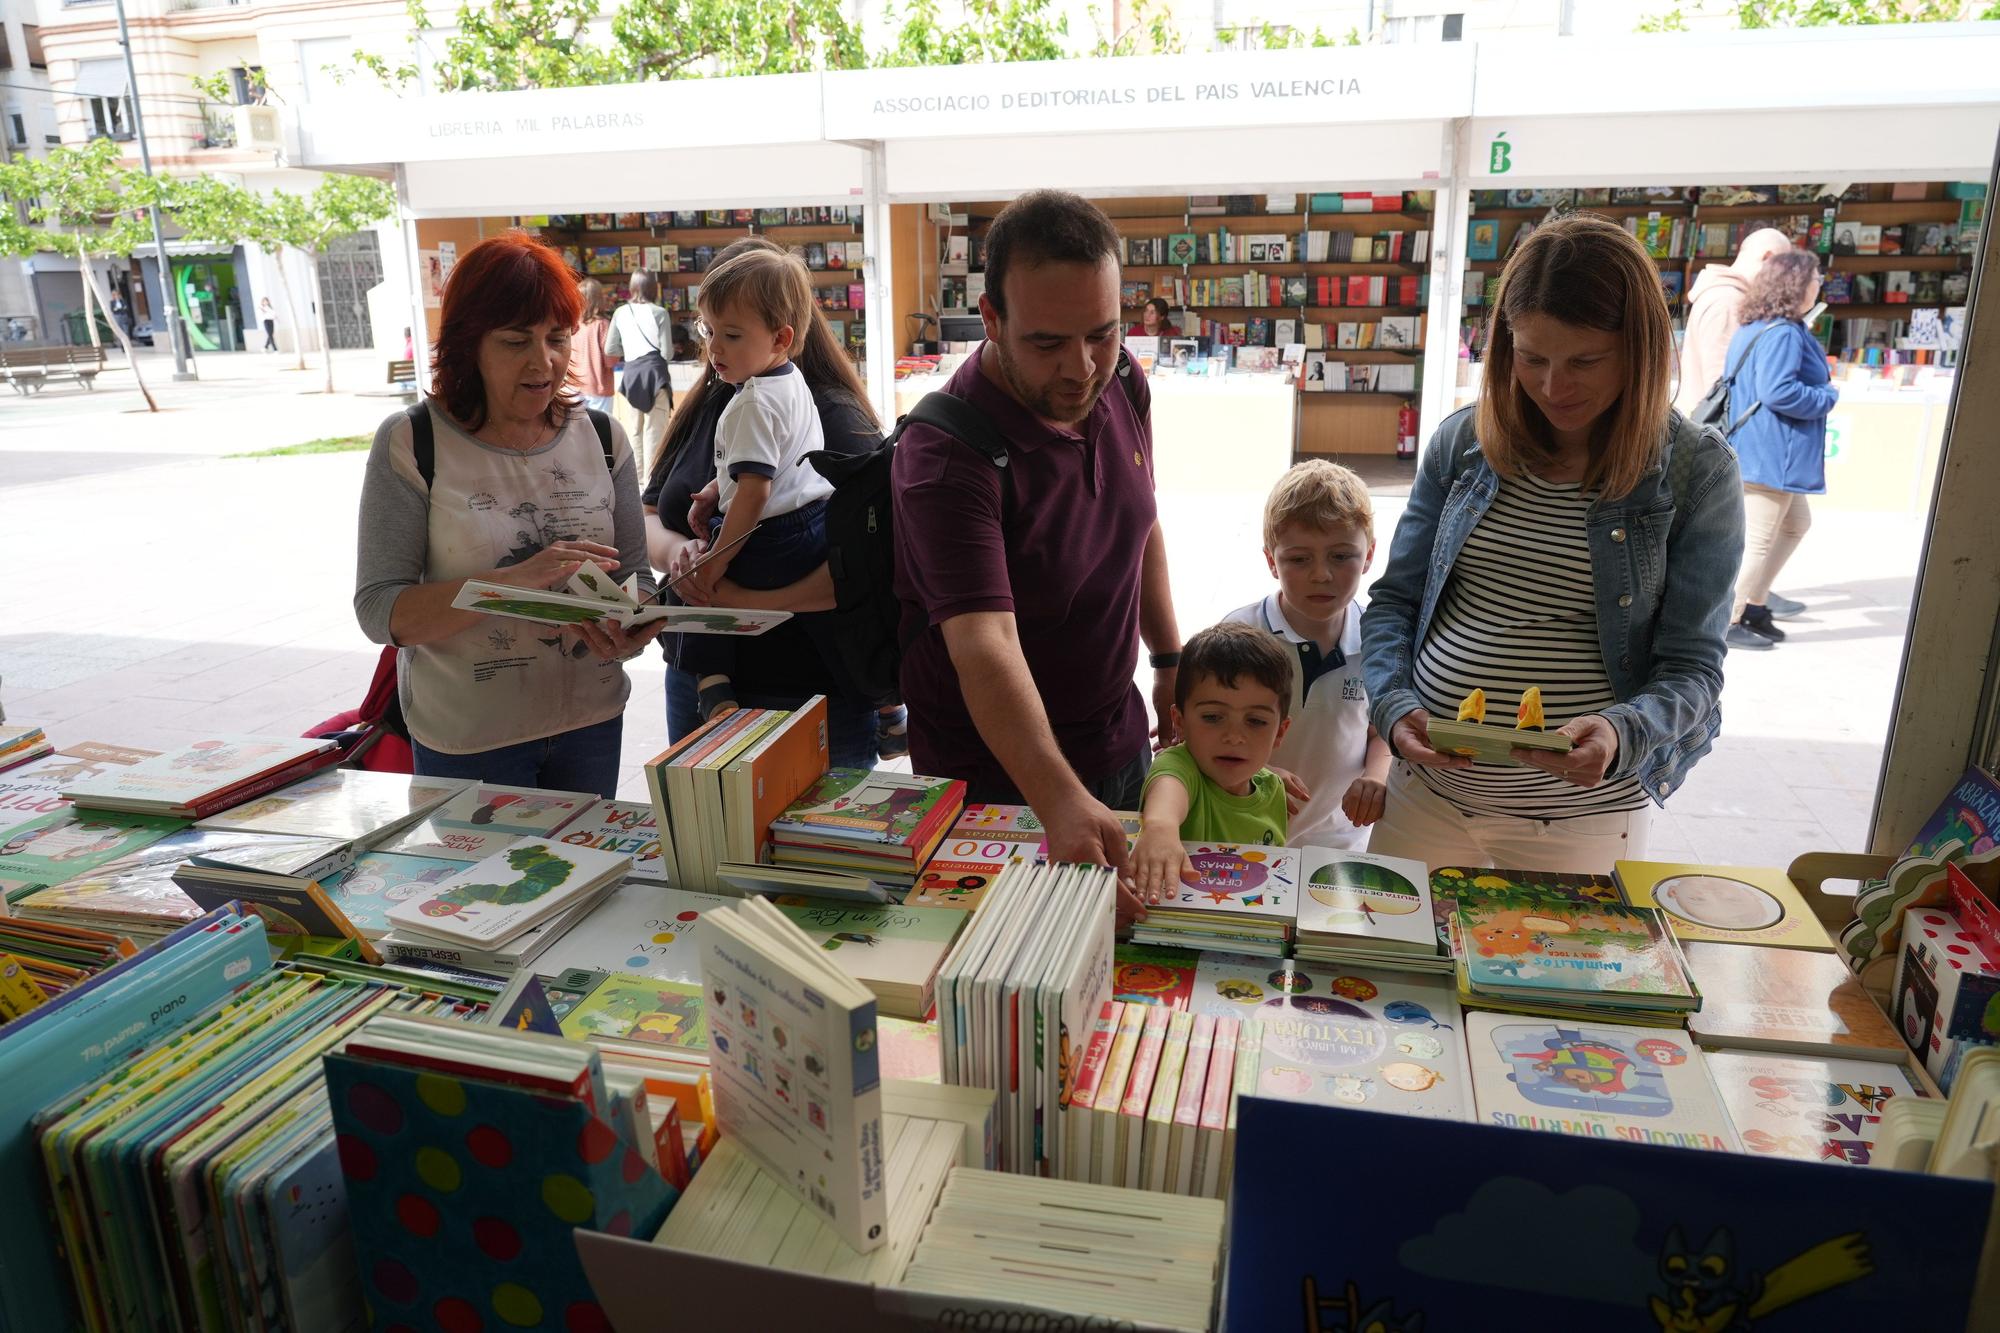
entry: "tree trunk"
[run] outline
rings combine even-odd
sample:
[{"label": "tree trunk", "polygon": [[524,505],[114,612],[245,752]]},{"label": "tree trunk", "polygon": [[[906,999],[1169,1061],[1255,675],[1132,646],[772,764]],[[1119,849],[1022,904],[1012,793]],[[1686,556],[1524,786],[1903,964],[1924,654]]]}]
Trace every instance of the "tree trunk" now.
[{"label": "tree trunk", "polygon": [[296,304],[285,263],[285,255],[282,249],[275,257],[274,267],[277,271],[282,295],[286,305],[287,316],[294,334],[296,361],[295,369],[302,371],[306,369],[302,331],[297,315]]},{"label": "tree trunk", "polygon": [[328,335],[324,294],[320,276],[318,250],[305,251],[308,262],[311,279],[311,295],[315,298],[313,303],[317,319],[317,325],[325,368],[325,391],[330,394],[334,392],[334,386],[331,362],[331,347]]},{"label": "tree trunk", "polygon": [[106,312],[107,321],[126,356],[135,381],[150,412],[158,413],[159,408],[146,383],[134,349],[121,325],[109,315],[108,297],[98,289],[99,277],[90,266],[89,257],[80,237],[78,237],[78,257],[84,277],[86,322],[91,331],[93,344],[101,354],[102,348],[95,330],[95,312],[92,307],[93,301]]}]

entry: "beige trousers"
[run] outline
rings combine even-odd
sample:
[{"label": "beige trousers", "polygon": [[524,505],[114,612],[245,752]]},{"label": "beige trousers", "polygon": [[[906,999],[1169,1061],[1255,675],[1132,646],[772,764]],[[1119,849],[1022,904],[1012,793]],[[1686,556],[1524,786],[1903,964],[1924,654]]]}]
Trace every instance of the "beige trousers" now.
[{"label": "beige trousers", "polygon": [[1371,829],[1367,850],[1375,854],[1419,860],[1434,868],[1453,865],[1578,874],[1610,875],[1617,859],[1645,859],[1651,807],[1628,812],[1615,812],[1555,820],[1467,814],[1426,785],[1408,764],[1398,761],[1391,769],[1384,815]]},{"label": "beige trousers", "polygon": [[1743,484],[1746,522],[1744,555],[1731,618],[1732,623],[1742,618],[1746,605],[1763,605],[1782,569],[1810,527],[1811,518],[1807,495],[1782,491],[1747,482]]},{"label": "beige trousers", "polygon": [[643,489],[653,460],[664,442],[672,409],[664,393],[656,398],[652,410],[642,415],[620,393],[613,396],[613,415],[625,428],[633,450],[638,478]]}]

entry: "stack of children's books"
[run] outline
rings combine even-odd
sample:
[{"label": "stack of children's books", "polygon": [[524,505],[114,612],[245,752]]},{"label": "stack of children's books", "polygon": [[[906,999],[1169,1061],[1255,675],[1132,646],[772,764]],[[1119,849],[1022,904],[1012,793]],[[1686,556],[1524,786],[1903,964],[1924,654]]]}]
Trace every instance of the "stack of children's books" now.
[{"label": "stack of children's books", "polygon": [[201,911],[211,911],[236,902],[263,918],[274,946],[284,955],[299,953],[358,958],[372,965],[384,961],[376,946],[357,929],[314,879],[268,871],[244,870],[189,861],[176,868],[171,879]]},{"label": "stack of children's books", "polygon": [[1222,1197],[1228,1115],[1237,1094],[1255,1091],[1259,1024],[1142,1003],[1105,1002],[1083,1050],[1076,1085],[1061,1118],[1060,1178],[1212,1198]]},{"label": "stack of children's books", "polygon": [[937,973],[947,954],[973,915],[956,908],[855,904],[791,895],[776,900],[778,908],[821,947],[834,965],[864,985],[876,996],[880,1014],[922,1022],[932,1010]]},{"label": "stack of children's books", "polygon": [[116,932],[143,944],[161,938],[201,915],[201,910],[173,880],[184,862],[207,867],[269,872],[311,881],[344,865],[350,851],[334,839],[185,828],[55,885],[26,893],[13,903],[16,914],[30,919]]},{"label": "stack of children's books", "polygon": [[333,740],[213,736],[136,763],[81,780],[61,792],[65,798],[85,808],[198,819],[232,807],[340,761],[342,754]]},{"label": "stack of children's books", "polygon": [[396,839],[409,827],[458,794],[468,785],[464,781],[347,769],[337,769],[315,775],[198,821],[198,827],[242,832],[305,835],[330,838],[349,844],[356,853]]},{"label": "stack of children's books", "polygon": [[50,754],[53,748],[41,727],[37,725],[0,725],[0,774]]},{"label": "stack of children's books", "polygon": [[1149,907],[1131,936],[1139,942],[1261,954],[1280,959],[1288,954],[1299,908],[1300,853],[1293,849],[1258,845],[1190,842],[1184,845],[1197,877],[1193,883],[1181,882],[1164,902]]},{"label": "stack of children's books", "polygon": [[965,784],[958,780],[942,780],[887,770],[829,769],[770,824],[773,861],[782,866],[845,871],[903,891],[914,886],[919,872],[956,821],[964,805]]},{"label": "stack of children's books", "polygon": [[745,708],[724,715],[691,732],[645,765],[665,879],[676,887],[706,892],[724,892],[724,866],[753,866],[769,860],[772,821],[827,769],[826,700],[816,695],[795,711]]},{"label": "stack of children's books", "polygon": [[0,891],[16,901],[39,889],[61,884],[145,848],[187,827],[187,821],[167,817],[91,811],[64,804],[60,808],[22,823],[6,834],[0,846]]},{"label": "stack of children's books", "polygon": [[1459,993],[1464,1002],[1485,1008],[1585,1021],[1607,1018],[1668,1027],[1680,1027],[1684,1014],[1700,1007],[1700,997],[1661,911],[1615,903],[1583,903],[1511,889],[1469,889],[1457,895],[1450,920]]},{"label": "stack of children's books", "polygon": [[379,944],[390,957],[436,960],[472,970],[508,975],[533,959],[567,925],[588,912],[624,876],[632,861],[627,855],[567,844],[551,838],[520,837],[504,850],[473,863],[388,907],[384,915],[391,929]]},{"label": "stack of children's books", "polygon": [[596,804],[599,798],[584,793],[477,783],[466,786],[423,819],[410,825],[402,835],[383,844],[384,850],[469,862],[477,861],[509,847],[522,837],[552,838]]},{"label": "stack of children's books", "polygon": [[902,1281],[906,1288],[976,1300],[998,1298],[1061,1313],[1069,1322],[1087,1326],[1098,1321],[1202,1333],[1209,1328],[1220,1276],[1225,1218],[1223,1203],[1056,1180],[961,1169],[953,1171]]},{"label": "stack of children's books", "polygon": [[1417,971],[1451,971],[1451,959],[1441,951],[1434,927],[1428,869],[1423,863],[1355,852],[1304,847],[1301,883],[1298,892],[1296,956],[1300,959]]},{"label": "stack of children's books", "polygon": [[968,804],[921,871],[905,904],[913,906],[945,906],[975,910],[987,889],[1007,865],[1016,859],[1040,860],[1046,849],[1046,831],[1032,810],[1026,806],[1003,804]]},{"label": "stack of children's books", "polygon": [[18,1011],[0,1017],[11,1019],[77,985],[137,951],[128,937],[111,932],[46,922],[0,917],[0,961],[0,966],[16,966],[23,981],[32,985],[32,990],[16,990]]},{"label": "stack of children's books", "polygon": [[1106,867],[1016,862],[1003,871],[941,968],[936,986],[943,1082],[992,1089],[997,1093],[999,1161],[1003,1169],[1030,1174],[1064,1171],[1064,1140],[1059,1130],[1060,1111],[1073,1094],[1077,1063],[1091,1023],[1109,994],[1113,947],[1115,872]]}]

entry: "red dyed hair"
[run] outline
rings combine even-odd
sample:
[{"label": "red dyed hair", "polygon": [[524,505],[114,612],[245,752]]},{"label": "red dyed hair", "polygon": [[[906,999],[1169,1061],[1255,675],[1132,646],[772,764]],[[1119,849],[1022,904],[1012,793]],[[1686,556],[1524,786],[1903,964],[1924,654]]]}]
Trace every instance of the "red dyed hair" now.
[{"label": "red dyed hair", "polygon": [[[445,286],[432,366],[433,396],[452,418],[472,431],[485,425],[487,410],[484,385],[478,367],[479,346],[485,335],[497,329],[531,327],[547,321],[574,330],[581,322],[583,310],[577,279],[553,250],[520,231],[512,230],[480,242],[458,259]],[[552,398],[545,416],[550,427],[559,426],[579,404],[576,390],[566,382]]]}]

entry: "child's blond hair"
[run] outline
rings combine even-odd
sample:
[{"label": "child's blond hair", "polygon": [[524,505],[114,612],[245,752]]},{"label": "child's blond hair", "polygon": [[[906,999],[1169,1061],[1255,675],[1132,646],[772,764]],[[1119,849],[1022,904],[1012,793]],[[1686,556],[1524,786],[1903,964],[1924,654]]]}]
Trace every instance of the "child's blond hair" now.
[{"label": "child's blond hair", "polygon": [[711,321],[731,307],[740,307],[774,331],[788,326],[794,332],[788,355],[795,359],[803,349],[816,312],[813,283],[807,266],[793,255],[773,250],[749,249],[707,271],[700,286],[698,308]]},{"label": "child's blond hair", "polygon": [[1273,486],[1266,503],[1263,522],[1263,539],[1266,550],[1276,550],[1279,529],[1289,522],[1320,529],[1349,524],[1356,526],[1372,542],[1374,537],[1372,506],[1367,486],[1353,470],[1323,459],[1314,459],[1294,464]]}]

